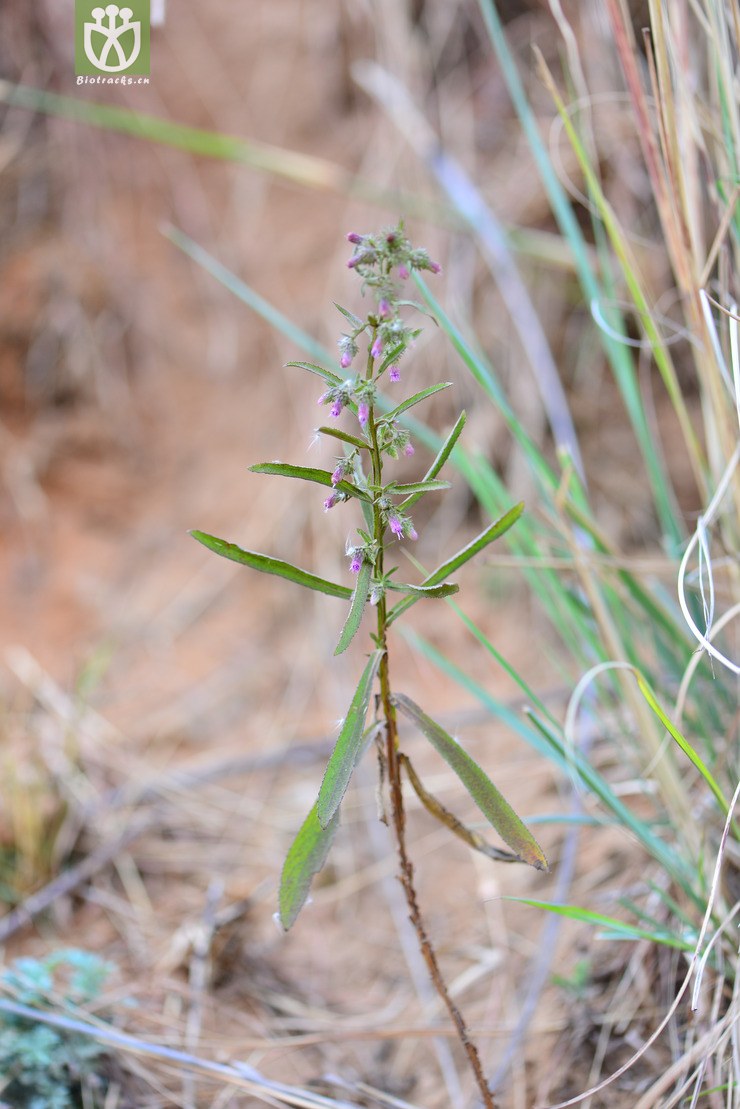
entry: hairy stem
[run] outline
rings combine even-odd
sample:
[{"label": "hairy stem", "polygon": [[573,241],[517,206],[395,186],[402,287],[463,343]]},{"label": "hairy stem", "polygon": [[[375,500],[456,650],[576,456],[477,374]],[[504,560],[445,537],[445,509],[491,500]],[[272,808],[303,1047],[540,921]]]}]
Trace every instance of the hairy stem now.
[{"label": "hairy stem", "polygon": [[[493,1096],[486,1082],[477,1048],[470,1038],[463,1016],[451,997],[441,972],[435,950],[428,935],[418,902],[414,878],[414,869],[407,852],[405,830],[405,813],[402,790],[402,776],[395,706],[392,701],[387,643],[387,614],[386,599],[383,594],[377,604],[377,645],[382,652],[379,670],[380,696],[385,732],[385,752],[391,804],[392,824],[399,861],[399,876],[406,900],[410,919],[434,987],[448,1011],[476,1081],[485,1109],[496,1109]],[[368,427],[374,486],[378,489],[382,484],[382,456],[378,444],[374,408],[370,405]],[[384,523],[381,510],[376,498],[374,509],[374,539],[377,552],[374,568],[374,576],[377,581],[382,580],[384,569]],[[369,357],[367,377],[371,377],[373,360]]]}]

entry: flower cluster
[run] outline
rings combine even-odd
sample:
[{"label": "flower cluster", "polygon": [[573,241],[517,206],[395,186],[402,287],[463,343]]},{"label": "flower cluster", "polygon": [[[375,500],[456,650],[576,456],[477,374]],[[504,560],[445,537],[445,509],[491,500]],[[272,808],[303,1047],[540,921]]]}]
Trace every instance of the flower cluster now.
[{"label": "flower cluster", "polygon": [[[375,234],[361,235],[353,232],[346,236],[355,249],[347,265],[362,278],[362,292],[372,294],[375,305],[363,319],[336,305],[351,327],[338,340],[340,367],[348,370],[364,346],[367,353],[366,370],[344,380],[329,377],[330,386],[319,398],[319,404],[330,406],[331,417],[338,419],[347,407],[355,412],[360,429],[359,437],[338,431],[323,430],[350,444],[351,448],[344,456],[337,458],[330,479],[332,491],[323,503],[327,511],[351,496],[352,492],[342,485],[348,474],[356,486],[373,497],[378,528],[388,529],[397,540],[414,540],[418,537],[412,521],[392,500],[393,486],[371,485],[362,467],[362,452],[367,451],[377,462],[376,481],[380,470],[379,456],[384,454],[392,459],[415,454],[409,433],[393,416],[380,414],[376,408],[379,381],[385,373],[392,385],[401,381],[399,362],[420,331],[408,327],[401,314],[401,306],[414,303],[403,299],[403,284],[414,270],[425,270],[438,275],[442,268],[422,249],[414,248],[404,233],[403,223],[394,228]],[[347,546],[351,572],[358,575],[365,561],[375,565],[378,539],[360,532],[364,543]],[[376,604],[383,590],[374,582]]]}]

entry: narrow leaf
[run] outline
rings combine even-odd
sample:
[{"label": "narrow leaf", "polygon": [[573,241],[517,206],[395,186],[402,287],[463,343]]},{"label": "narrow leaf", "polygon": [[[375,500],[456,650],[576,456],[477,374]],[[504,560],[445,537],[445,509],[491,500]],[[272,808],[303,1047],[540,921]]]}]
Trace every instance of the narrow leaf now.
[{"label": "narrow leaf", "polygon": [[332,474],[326,470],[277,462],[270,462],[254,465],[248,468],[254,473],[281,476],[300,479],[330,487],[361,500],[372,503],[372,499],[368,493],[348,481],[341,481],[334,486],[331,479]]},{"label": "narrow leaf", "polygon": [[341,653],[347,648],[354,637],[360,625],[365,606],[369,593],[372,569],[371,564],[364,560],[358,574],[355,588],[353,593],[349,612],[341,632],[338,644],[335,650],[335,656]]},{"label": "narrow leaf", "polygon": [[433,720],[411,700],[403,694],[398,694],[392,699],[402,713],[415,723],[456,774],[480,810],[510,848],[525,862],[539,870],[549,870],[544,854],[535,839],[483,770],[467,752]]},{"label": "narrow leaf", "polygon": [[575,920],[607,928],[612,935],[608,938],[617,938],[627,940],[635,940],[644,939],[680,950],[689,951],[694,949],[695,941],[684,940],[667,932],[653,931],[634,926],[616,919],[576,906],[555,904],[528,898],[508,897],[506,899],[524,904]]},{"label": "narrow leaf", "polygon": [[348,785],[363,743],[364,726],[375,676],[383,652],[379,650],[371,654],[356,690],[325,772],[318,798],[316,809],[320,824],[326,827],[336,815]]},{"label": "narrow leaf", "polygon": [[353,330],[358,330],[363,327],[364,321],[343,306],[336,302],[333,302],[338,311],[339,311],[352,326]]},{"label": "narrow leaf", "polygon": [[302,368],[320,377],[330,385],[335,386],[342,384],[342,378],[333,372],[318,364],[306,361],[291,361],[285,364],[288,367]]},{"label": "narrow leaf", "polygon": [[421,598],[425,597],[435,599],[445,598],[455,594],[459,591],[459,586],[454,583],[444,583],[440,585],[428,586],[418,586],[387,580],[386,583],[387,588],[394,591],[407,593]]},{"label": "narrow leaf", "polygon": [[369,449],[368,443],[358,437],[352,435],[338,428],[321,425],[317,430],[318,433],[329,436],[353,446],[359,449]]},{"label": "narrow leaf", "polygon": [[427,492],[446,490],[450,488],[450,482],[442,480],[424,480],[418,482],[397,484],[389,491],[395,494],[418,494],[422,495]]},{"label": "narrow leaf", "polygon": [[[522,514],[524,510],[524,505],[522,501],[511,509],[451,558],[444,563],[425,579],[422,585],[434,585],[440,583],[495,540],[509,530]],[[391,623],[414,603],[416,599],[412,596],[401,601],[388,613],[387,624]]]},{"label": "narrow leaf", "polygon": [[[466,421],[466,413],[463,411],[436,455],[434,461],[425,475],[424,481],[434,479],[441,470],[451,453],[462,431]],[[412,494],[404,503],[404,507],[409,508],[417,501],[422,494]]]},{"label": "narrow leaf", "polygon": [[286,931],[294,924],[308,896],[313,878],[323,867],[339,823],[338,812],[324,828],[318,820],[317,805],[314,805],[294,841],[286,857],[281,876],[279,892],[279,915],[282,926]]},{"label": "narrow leaf", "polygon": [[402,413],[429,397],[451,386],[453,382],[442,382],[421,391],[409,397],[388,413],[384,418],[390,421],[396,418]]},{"label": "narrow leaf", "polygon": [[352,592],[348,587],[328,581],[281,560],[256,552],[245,550],[234,544],[200,531],[194,530],[189,533],[199,542],[222,557],[268,574],[273,574],[310,589],[343,599],[351,598]]}]

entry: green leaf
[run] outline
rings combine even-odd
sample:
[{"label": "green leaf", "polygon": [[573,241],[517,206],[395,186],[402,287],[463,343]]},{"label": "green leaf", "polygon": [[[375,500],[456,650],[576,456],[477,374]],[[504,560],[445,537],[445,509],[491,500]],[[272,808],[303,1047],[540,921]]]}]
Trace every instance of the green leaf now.
[{"label": "green leaf", "polygon": [[372,565],[364,560],[358,574],[355,588],[353,593],[349,612],[341,632],[338,644],[335,650],[335,655],[342,653],[349,645],[359,628],[369,592],[372,572]]},{"label": "green leaf", "polygon": [[456,741],[410,699],[402,694],[396,694],[392,699],[402,713],[414,722],[456,774],[480,810],[506,843],[523,861],[539,870],[549,870],[545,856],[535,839],[483,770],[460,744]]},{"label": "green leaf", "polygon": [[326,769],[319,794],[316,809],[319,823],[326,828],[337,813],[358,758],[364,737],[364,726],[374,681],[383,652],[379,650],[371,655],[361,677]]},{"label": "green leaf", "polygon": [[[422,586],[435,585],[440,583],[495,540],[509,530],[524,512],[524,503],[520,502],[512,508],[456,554],[439,567],[423,581]],[[388,626],[413,604],[416,599],[412,596],[401,601],[388,613],[387,624]]]},{"label": "green leaf", "polygon": [[394,494],[417,494],[422,495],[427,492],[446,490],[450,488],[450,482],[442,480],[424,480],[417,482],[396,484],[387,491]]},{"label": "green leaf", "polygon": [[395,419],[402,413],[429,397],[451,386],[453,382],[442,382],[421,391],[409,397],[388,413],[383,418],[389,421]]},{"label": "green leaf", "polygon": [[445,583],[440,585],[428,586],[418,586],[387,580],[386,587],[391,590],[415,595],[420,598],[428,597],[426,598],[439,599],[449,597],[459,591],[459,586],[454,583]]},{"label": "green leaf", "polygon": [[337,302],[333,302],[338,311],[339,311],[352,326],[353,330],[358,330],[362,328],[364,324],[364,321],[347,309],[346,309]]},{"label": "green leaf", "polygon": [[575,920],[607,928],[610,934],[609,938],[628,940],[644,939],[683,951],[692,951],[695,946],[695,940],[685,940],[666,932],[643,929],[604,915],[572,905],[560,905],[532,899],[506,896],[506,899],[524,904]]},{"label": "green leaf", "polygon": [[302,368],[322,378],[328,384],[332,386],[337,386],[342,384],[343,379],[333,372],[318,364],[305,361],[291,361],[286,363],[286,367]]},{"label": "green leaf", "polygon": [[347,587],[323,579],[284,561],[259,553],[245,550],[234,544],[200,531],[194,530],[189,533],[199,542],[222,557],[268,574],[273,574],[310,589],[343,599],[351,597],[352,591]]},{"label": "green leaf", "polygon": [[358,437],[352,435],[338,428],[326,426],[320,426],[317,430],[318,433],[329,436],[360,449],[369,449],[368,443]]},{"label": "green leaf", "polygon": [[[466,421],[466,414],[463,410],[454,426],[439,450],[432,464],[424,477],[424,481],[434,479],[440,471],[449,457],[462,431]],[[411,495],[404,503],[404,508],[409,508],[419,499],[422,493]]]},{"label": "green leaf", "polygon": [[286,931],[294,924],[308,896],[312,880],[324,865],[339,823],[338,811],[325,828],[319,822],[316,805],[314,805],[294,841],[286,857],[281,876],[279,892],[279,915],[281,924]]},{"label": "green leaf", "polygon": [[249,470],[254,473],[281,476],[300,479],[330,487],[361,500],[372,503],[372,499],[368,493],[348,481],[341,481],[335,485],[331,482],[332,474],[326,470],[277,462],[269,462],[250,466]]}]

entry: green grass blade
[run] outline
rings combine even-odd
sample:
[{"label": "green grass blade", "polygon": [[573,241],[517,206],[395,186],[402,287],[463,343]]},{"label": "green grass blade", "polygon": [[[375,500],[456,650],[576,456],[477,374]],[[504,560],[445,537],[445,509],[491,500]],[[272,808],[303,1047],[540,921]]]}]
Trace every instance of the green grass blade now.
[{"label": "green grass blade", "polygon": [[372,499],[368,493],[353,484],[343,480],[335,485],[332,482],[332,474],[328,471],[322,469],[275,462],[256,464],[249,467],[250,471],[256,473],[300,479],[335,489],[357,499],[372,503]]},{"label": "green grass blade", "polygon": [[[434,585],[439,584],[481,551],[511,528],[524,511],[524,504],[520,502],[512,508],[465,547],[430,574],[421,585]],[[409,597],[400,602],[389,612],[387,621],[389,625],[415,602],[415,597]]]},{"label": "green grass blade", "polygon": [[325,828],[337,813],[349,783],[363,743],[364,727],[374,680],[383,651],[376,651],[371,655],[360,679],[325,772],[318,798],[316,809],[319,822]]},{"label": "green grass blade", "polygon": [[507,896],[506,899],[550,912],[574,920],[599,926],[609,930],[610,938],[618,938],[624,940],[647,940],[682,951],[694,951],[694,942],[677,937],[667,932],[646,930],[604,915],[572,905],[560,905],[528,898],[512,897]]},{"label": "green grass blade", "polygon": [[[254,310],[273,327],[284,335],[297,346],[306,351],[314,358],[324,361],[334,362],[333,355],[309,334],[298,327],[286,316],[235,275],[199,245],[178,229],[171,227],[165,231],[168,238],[189,257],[209,273],[244,303]],[[334,383],[338,383],[342,379],[337,378]]]},{"label": "green grass blade", "polygon": [[675,726],[661,707],[650,685],[640,673],[635,670],[636,679],[643,696],[652,710],[660,720],[678,745],[701,775],[718,802],[724,815],[727,816],[729,809],[729,803],[721,789],[708,768],[694,748]]},{"label": "green grass blade", "polygon": [[547,861],[538,843],[487,775],[466,750],[409,698],[402,694],[396,694],[393,698],[394,703],[404,715],[413,721],[455,773],[482,813],[508,846],[525,862],[539,870],[549,870]]},{"label": "green grass blade", "polygon": [[394,484],[388,491],[394,494],[407,495],[423,495],[428,492],[437,491],[442,491],[450,488],[450,482],[442,480],[430,480],[424,479],[418,482]]},{"label": "green grass blade", "polygon": [[282,926],[287,932],[295,922],[308,896],[313,878],[323,867],[339,824],[339,813],[324,828],[319,821],[315,804],[302,826],[286,857],[281,876],[279,892],[279,918]]},{"label": "green grass blade", "polygon": [[252,551],[245,550],[236,545],[198,530],[194,530],[189,533],[200,543],[220,556],[264,573],[276,575],[309,589],[346,600],[352,596],[352,589],[326,580],[279,559]]},{"label": "green grass blade", "polygon": [[347,618],[340,634],[340,638],[334,653],[338,655],[346,650],[359,628],[367,601],[371,583],[372,565],[364,560],[357,576],[355,588],[353,592],[349,611]]}]

